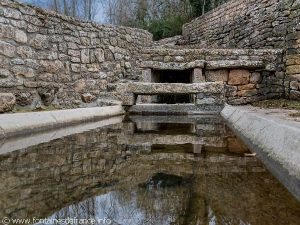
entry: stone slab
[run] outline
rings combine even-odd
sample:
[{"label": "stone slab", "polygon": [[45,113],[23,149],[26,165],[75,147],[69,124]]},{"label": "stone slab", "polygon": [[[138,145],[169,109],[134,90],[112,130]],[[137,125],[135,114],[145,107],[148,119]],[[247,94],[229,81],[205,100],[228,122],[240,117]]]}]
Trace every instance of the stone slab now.
[{"label": "stone slab", "polygon": [[131,106],[128,111],[132,114],[154,115],[215,115],[220,113],[223,108],[223,105],[205,105],[183,104],[136,104],[138,105]]},{"label": "stone slab", "polygon": [[10,152],[27,148],[31,146],[37,145],[43,143],[49,142],[52,140],[58,139],[67,136],[103,127],[114,124],[121,123],[123,119],[123,116],[112,117],[107,119],[94,122],[85,123],[56,129],[46,130],[45,131],[32,134],[24,135],[17,137],[12,137],[7,139],[3,139],[3,141],[0,145],[0,154],[4,154]]},{"label": "stone slab", "polygon": [[18,113],[14,114],[6,114],[0,115],[0,139],[9,137],[17,135],[32,133],[44,130],[67,126],[69,125],[96,120],[124,114],[123,106],[109,106],[107,107],[81,108],[78,109],[62,110],[43,112]]},{"label": "stone slab", "polygon": [[237,68],[250,69],[263,68],[266,66],[264,62],[262,61],[243,60],[220,60],[216,61],[207,61],[206,65],[206,69],[212,70],[219,69],[232,69]]},{"label": "stone slab", "polygon": [[149,61],[146,61],[142,62],[141,67],[144,68],[149,68],[159,70],[183,70],[197,68],[204,68],[205,64],[205,61],[203,60],[197,60],[190,62],[186,63],[170,62]]},{"label": "stone slab", "polygon": [[230,127],[236,132],[239,137],[243,139],[250,149],[254,151],[263,152],[276,161],[278,161],[291,175],[296,176],[299,180],[300,176],[300,123],[294,121],[286,120],[268,113],[262,109],[247,106],[239,107],[226,105],[221,113],[222,117],[226,120]]},{"label": "stone slab", "polygon": [[133,83],[124,83],[118,84],[118,85],[117,89],[119,93],[133,93],[139,95],[145,95],[168,94],[188,94],[207,93],[211,94],[216,93],[222,93],[224,88],[224,83],[222,82],[215,82],[197,83],[193,84],[175,83],[149,83],[135,82]]}]

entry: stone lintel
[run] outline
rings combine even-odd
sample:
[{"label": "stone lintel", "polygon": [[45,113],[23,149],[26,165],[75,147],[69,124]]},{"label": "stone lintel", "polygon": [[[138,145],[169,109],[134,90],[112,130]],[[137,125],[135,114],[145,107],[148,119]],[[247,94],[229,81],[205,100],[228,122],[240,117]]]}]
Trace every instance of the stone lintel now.
[{"label": "stone lintel", "polygon": [[191,62],[185,63],[171,62],[165,63],[167,62],[151,61],[146,61],[142,62],[141,67],[143,68],[147,68],[159,70],[183,70],[197,68],[204,68],[205,64],[205,61],[203,60],[196,60]]},{"label": "stone lintel", "polygon": [[118,84],[117,91],[121,94],[119,95],[124,96],[126,92],[127,93],[132,93],[136,95],[146,95],[169,94],[187,94],[208,93],[212,94],[217,93],[221,93],[223,92],[224,84],[223,82],[214,82],[196,83],[192,84],[176,83],[146,83],[136,82],[134,83],[124,83]]},{"label": "stone lintel", "polygon": [[262,61],[258,61],[242,60],[219,60],[217,61],[207,61],[206,65],[206,69],[212,70],[219,69],[235,69],[237,68],[250,69],[265,68],[266,64]]}]

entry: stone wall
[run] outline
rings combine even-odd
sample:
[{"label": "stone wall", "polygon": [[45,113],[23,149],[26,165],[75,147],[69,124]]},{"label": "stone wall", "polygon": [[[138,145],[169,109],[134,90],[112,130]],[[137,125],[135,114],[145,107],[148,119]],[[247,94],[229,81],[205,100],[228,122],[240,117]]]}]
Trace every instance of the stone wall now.
[{"label": "stone wall", "polygon": [[[256,50],[250,49],[184,49],[177,49],[153,47],[144,49],[142,56],[143,62],[140,66],[144,69],[143,74],[142,81],[147,82],[153,82],[151,71],[152,69],[159,70],[169,69],[172,70],[193,69],[193,82],[197,83],[206,82],[225,82],[226,86],[225,95],[225,101],[230,104],[244,104],[270,98],[278,98],[284,96],[284,73],[283,50],[265,49]],[[197,98],[197,104],[220,104],[223,100],[220,96],[206,95],[200,94]]]},{"label": "stone wall", "polygon": [[295,0],[291,8],[289,19],[289,25],[287,34],[286,39],[287,44],[286,49],[286,79],[285,83],[286,91],[286,96],[292,99],[300,99],[300,0]]},{"label": "stone wall", "polygon": [[284,78],[285,95],[287,98],[300,100],[300,86],[299,77],[300,71],[299,42],[300,38],[299,17],[300,5],[299,0],[233,0],[224,4],[183,26],[183,43],[188,44],[189,48],[197,48],[201,47],[208,48],[253,48],[251,49],[271,48],[284,49],[283,60],[285,63],[282,71],[286,73],[282,75],[286,78]]},{"label": "stone wall", "polygon": [[284,48],[285,44],[285,37],[288,24],[289,5],[284,3],[286,0],[233,0],[224,4],[183,26],[183,37],[189,44],[197,44],[204,47],[245,48]]},{"label": "stone wall", "polygon": [[[98,105],[96,99],[115,99],[115,85],[122,80],[137,80],[141,70],[136,66],[139,60],[139,53],[143,47],[149,45],[152,40],[152,35],[146,31],[132,28],[105,26],[90,22],[79,21],[75,19],[21,4],[13,0],[1,0],[0,6],[0,93],[11,93],[15,96],[15,100],[18,108],[33,109],[44,107],[69,108]],[[5,108],[11,109],[10,105]]]}]

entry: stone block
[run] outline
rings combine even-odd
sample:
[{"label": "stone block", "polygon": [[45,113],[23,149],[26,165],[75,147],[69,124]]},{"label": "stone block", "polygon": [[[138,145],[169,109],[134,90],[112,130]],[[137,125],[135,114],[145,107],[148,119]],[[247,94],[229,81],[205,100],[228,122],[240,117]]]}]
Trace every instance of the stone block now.
[{"label": "stone block", "polygon": [[14,38],[15,34],[15,28],[12,26],[8,25],[0,24],[0,37],[3,38],[10,38],[8,39]]},{"label": "stone block", "polygon": [[0,113],[12,111],[15,105],[16,101],[16,100],[15,96],[11,93],[0,93]]},{"label": "stone block", "polygon": [[233,97],[237,95],[237,90],[239,89],[235,86],[227,85],[225,85],[225,96],[228,97]]},{"label": "stone block", "polygon": [[131,106],[136,104],[136,102],[137,96],[135,94],[131,93],[124,93],[120,94],[120,100],[122,101],[122,105],[125,106]]},{"label": "stone block", "polygon": [[82,94],[81,97],[82,101],[85,103],[89,103],[93,102],[96,98],[97,97],[89,93],[84,93],[86,94]]},{"label": "stone block", "polygon": [[194,68],[192,75],[192,82],[195,83],[200,83],[205,82],[205,77],[203,76],[203,72],[202,68]]},{"label": "stone block", "polygon": [[27,35],[24,31],[20,30],[16,30],[15,35],[15,40],[20,43],[27,43]]},{"label": "stone block", "polygon": [[290,65],[292,66],[287,66],[286,69],[286,73],[289,74],[299,74],[300,72],[300,65]]},{"label": "stone block", "polygon": [[1,51],[0,54],[4,54],[2,55],[9,57],[13,57],[15,54],[15,48],[16,50],[15,46],[9,43],[2,41],[0,41],[0,47]]},{"label": "stone block", "polygon": [[220,70],[209,70],[205,72],[206,81],[209,82],[223,81],[226,82],[228,81],[228,70],[224,69]]},{"label": "stone block", "polygon": [[105,57],[103,49],[98,48],[98,49],[95,50],[95,56],[98,62],[100,63],[105,61]]},{"label": "stone block", "polygon": [[294,90],[299,90],[300,86],[300,82],[296,81],[291,81],[290,84],[290,88]]},{"label": "stone block", "polygon": [[20,46],[18,47],[17,48],[17,54],[20,55],[21,58],[31,58],[33,57],[35,53],[32,49],[31,47],[27,46]]},{"label": "stone block", "polygon": [[145,69],[143,70],[142,71],[142,76],[141,81],[144,82],[149,82],[149,83],[153,81],[151,79],[152,73],[151,69]]},{"label": "stone block", "polygon": [[81,63],[90,63],[90,53],[89,49],[85,49],[81,50]]},{"label": "stone block", "polygon": [[239,92],[241,90],[248,90],[255,89],[256,88],[256,84],[248,84],[239,86],[238,87]]},{"label": "stone block", "polygon": [[27,92],[19,92],[15,94],[16,98],[16,101],[17,105],[24,106],[30,105],[33,101],[34,97],[32,94],[33,93]]},{"label": "stone block", "polygon": [[1,69],[0,67],[0,78],[6,78],[10,76],[11,74],[11,72],[7,69]]},{"label": "stone block", "polygon": [[287,56],[286,66],[287,65],[300,65],[300,55],[298,54],[294,55]]},{"label": "stone block", "polygon": [[250,78],[250,83],[255,84],[260,83],[262,79],[261,78],[261,73],[259,72],[253,72],[255,73],[251,73]]},{"label": "stone block", "polygon": [[50,60],[41,60],[40,62],[42,69],[46,72],[52,73],[56,73],[63,70],[64,68],[64,67],[63,63],[59,60],[52,61]]},{"label": "stone block", "polygon": [[15,75],[20,76],[24,76],[26,78],[31,78],[35,76],[34,70],[30,68],[29,68],[26,66],[17,65],[13,67],[12,66],[12,71]]},{"label": "stone block", "polygon": [[229,77],[228,84],[233,85],[237,85],[248,84],[249,82],[250,76],[250,72],[248,70],[234,69],[236,70],[231,70],[229,73]]},{"label": "stone block", "polygon": [[258,90],[256,89],[252,89],[254,90],[242,90],[237,92],[237,95],[241,97],[246,97],[253,96],[258,94]]},{"label": "stone block", "polygon": [[33,47],[37,49],[44,49],[48,48],[49,43],[48,41],[48,37],[45,35],[40,34],[36,34],[35,36],[30,39],[29,44]]}]

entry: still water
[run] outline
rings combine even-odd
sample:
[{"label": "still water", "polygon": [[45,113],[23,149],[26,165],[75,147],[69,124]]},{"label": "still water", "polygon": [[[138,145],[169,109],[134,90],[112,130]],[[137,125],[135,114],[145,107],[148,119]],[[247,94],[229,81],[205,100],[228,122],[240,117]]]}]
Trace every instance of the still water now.
[{"label": "still water", "polygon": [[0,155],[0,218],[8,218],[6,224],[16,224],[12,219],[30,219],[26,221],[19,221],[18,224],[62,224],[68,220],[72,224],[81,224],[87,222],[98,224],[144,225],[222,225],[269,225],[300,224],[300,203],[235,136],[219,117],[173,117],[155,116],[151,117],[133,116],[120,123],[98,128],[81,133],[68,136]]}]

